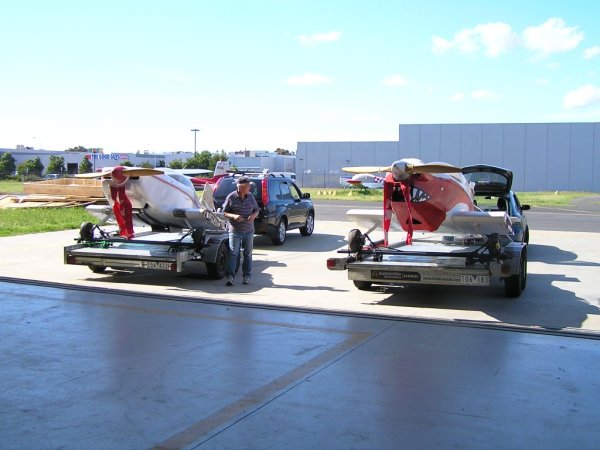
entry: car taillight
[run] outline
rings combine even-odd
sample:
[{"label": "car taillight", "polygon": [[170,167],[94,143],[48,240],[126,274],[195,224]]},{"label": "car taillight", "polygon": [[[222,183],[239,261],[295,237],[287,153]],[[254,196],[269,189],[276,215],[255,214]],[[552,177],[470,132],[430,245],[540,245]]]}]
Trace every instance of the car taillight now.
[{"label": "car taillight", "polygon": [[263,207],[266,208],[269,202],[268,187],[267,179],[265,177],[262,181],[262,199]]}]

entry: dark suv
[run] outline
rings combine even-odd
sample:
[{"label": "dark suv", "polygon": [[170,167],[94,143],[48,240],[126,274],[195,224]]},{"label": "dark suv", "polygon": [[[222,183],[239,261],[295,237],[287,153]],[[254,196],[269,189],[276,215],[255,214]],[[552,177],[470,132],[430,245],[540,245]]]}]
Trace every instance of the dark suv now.
[{"label": "dark suv", "polygon": [[[310,236],[313,232],[314,228],[315,212],[313,204],[308,193],[302,193],[292,179],[268,174],[242,174],[249,178],[251,183],[251,192],[254,196],[260,208],[259,214],[255,220],[255,233],[269,236],[275,245],[282,245],[286,238],[286,230],[299,229],[302,236]],[[236,189],[236,181],[241,174],[235,174],[226,176],[218,180],[214,193],[214,202],[217,209],[221,208],[227,196]]]}]

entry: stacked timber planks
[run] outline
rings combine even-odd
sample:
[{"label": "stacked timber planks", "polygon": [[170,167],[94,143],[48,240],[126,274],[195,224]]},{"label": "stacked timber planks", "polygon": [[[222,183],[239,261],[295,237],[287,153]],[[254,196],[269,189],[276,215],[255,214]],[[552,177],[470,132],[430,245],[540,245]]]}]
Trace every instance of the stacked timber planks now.
[{"label": "stacked timber planks", "polygon": [[92,197],[98,198],[99,197],[105,198],[101,186],[101,180],[97,179],[73,178],[60,178],[53,180],[48,180],[36,182],[28,182],[24,183],[24,190],[25,194],[37,194],[67,196]]},{"label": "stacked timber planks", "polygon": [[6,196],[0,203],[0,208],[47,207],[66,207],[85,206],[91,204],[106,204],[107,202],[103,194],[100,180],[92,179],[62,178],[62,179],[33,182],[24,183],[24,191],[26,195],[14,195]]}]

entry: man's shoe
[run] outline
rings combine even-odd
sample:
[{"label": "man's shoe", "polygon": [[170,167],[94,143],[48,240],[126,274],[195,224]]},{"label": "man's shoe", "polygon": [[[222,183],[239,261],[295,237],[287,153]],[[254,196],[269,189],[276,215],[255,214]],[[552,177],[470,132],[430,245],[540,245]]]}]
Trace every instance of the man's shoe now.
[{"label": "man's shoe", "polygon": [[233,286],[234,282],[233,284],[233,278],[230,274],[228,277],[227,275],[227,279],[226,286]]},{"label": "man's shoe", "polygon": [[249,281],[250,277],[248,276],[244,276],[243,279],[243,284],[249,284]]}]

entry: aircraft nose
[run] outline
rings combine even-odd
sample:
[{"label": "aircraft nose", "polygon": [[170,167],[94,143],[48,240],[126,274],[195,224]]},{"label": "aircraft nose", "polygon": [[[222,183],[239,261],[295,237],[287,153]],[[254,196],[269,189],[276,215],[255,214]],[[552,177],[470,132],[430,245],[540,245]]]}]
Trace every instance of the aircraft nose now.
[{"label": "aircraft nose", "polygon": [[394,179],[398,181],[402,181],[408,178],[408,174],[406,172],[406,164],[401,161],[397,161],[392,164],[392,175]]},{"label": "aircraft nose", "polygon": [[119,184],[123,183],[127,180],[127,176],[123,173],[124,169],[124,167],[122,166],[118,166],[113,169],[111,176],[114,181]]}]

